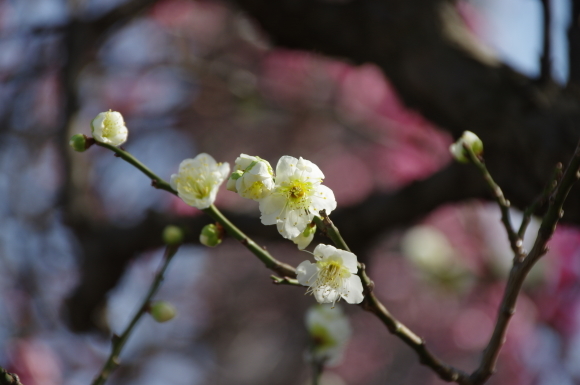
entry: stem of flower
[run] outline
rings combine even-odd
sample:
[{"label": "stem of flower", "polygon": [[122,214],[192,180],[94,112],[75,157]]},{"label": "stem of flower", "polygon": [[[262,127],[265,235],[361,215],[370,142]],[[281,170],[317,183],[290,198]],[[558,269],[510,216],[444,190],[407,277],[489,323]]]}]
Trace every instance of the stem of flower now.
[{"label": "stem of flower", "polygon": [[138,160],[130,153],[118,147],[103,143],[99,142],[95,142],[98,146],[106,148],[112,151],[119,157],[127,162],[131,164],[142,172],[148,177],[152,180],[153,187],[167,191],[175,195],[178,195],[176,191],[168,183],[158,176],[146,166]]},{"label": "stem of flower", "polygon": [[162,263],[149,289],[138,310],[135,314],[126,328],[121,335],[113,335],[112,342],[112,350],[106,362],[98,375],[92,383],[92,385],[101,385],[105,383],[111,374],[119,365],[119,356],[124,346],[136,325],[146,311],[149,303],[151,299],[158,290],[164,278],[164,274],[168,266],[180,245],[174,245],[172,246],[167,246],[165,252]]}]

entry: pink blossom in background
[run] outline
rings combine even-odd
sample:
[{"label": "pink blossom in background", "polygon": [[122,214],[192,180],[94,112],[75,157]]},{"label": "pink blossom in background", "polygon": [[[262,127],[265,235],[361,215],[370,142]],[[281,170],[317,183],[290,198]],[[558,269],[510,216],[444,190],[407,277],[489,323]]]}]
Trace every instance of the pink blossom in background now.
[{"label": "pink blossom in background", "polygon": [[58,385],[62,384],[60,365],[57,353],[48,345],[38,340],[30,339],[18,339],[10,342],[10,348],[6,350],[10,353],[12,365],[6,370],[18,373],[20,379],[23,384],[30,385]]}]

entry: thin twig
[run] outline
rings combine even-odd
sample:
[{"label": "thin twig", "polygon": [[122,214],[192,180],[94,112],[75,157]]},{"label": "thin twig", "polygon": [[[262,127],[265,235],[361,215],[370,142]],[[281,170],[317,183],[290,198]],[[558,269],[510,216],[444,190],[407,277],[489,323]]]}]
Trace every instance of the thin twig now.
[{"label": "thin twig", "polygon": [[148,177],[152,180],[152,186],[158,189],[161,189],[169,192],[177,196],[178,194],[170,185],[137,159],[133,155],[126,151],[121,148],[107,144],[96,141],[95,142],[96,145],[106,148],[114,152],[116,156],[124,160],[132,165],[142,172]]},{"label": "thin twig", "polygon": [[180,246],[167,246],[165,252],[161,266],[156,274],[148,292],[142,302],[138,310],[135,314],[126,328],[120,336],[114,335],[112,339],[113,346],[110,354],[99,374],[92,383],[92,385],[101,385],[105,383],[111,374],[119,365],[119,356],[121,351],[138,322],[147,310],[151,299],[158,290],[164,278],[164,274],[168,266],[179,247]]},{"label": "thin twig", "polygon": [[298,281],[298,280],[287,277],[283,277],[281,278],[277,276],[273,275],[271,275],[271,279],[272,279],[274,284],[283,285],[287,285],[298,286],[302,287],[302,286]]},{"label": "thin twig", "polygon": [[548,251],[547,245],[555,230],[558,222],[563,214],[562,208],[566,198],[572,186],[579,179],[580,157],[580,141],[573,156],[564,173],[561,182],[551,200],[546,214],[543,219],[533,247],[527,256],[522,260],[515,260],[510,273],[492,336],[485,350],[480,364],[477,370],[472,373],[471,378],[474,385],[484,384],[494,372],[500,349],[503,345],[510,319],[515,312],[517,298],[527,275],[536,262]]},{"label": "thin twig", "polygon": [[494,197],[500,208],[501,214],[501,220],[507,233],[510,246],[515,255],[515,259],[521,260],[524,256],[524,252],[522,248],[523,244],[522,240],[518,235],[512,226],[510,214],[510,202],[505,197],[502,190],[493,179],[482,159],[474,153],[470,146],[464,144],[464,148],[467,152],[471,160],[476,166],[479,169],[490,188]]},{"label": "thin twig", "polygon": [[257,244],[234,225],[212,204],[208,209],[201,210],[217,222],[221,224],[229,235],[236,239],[241,243],[263,262],[266,267],[271,270],[284,277],[296,278],[296,272],[294,267],[279,261],[268,252]]}]

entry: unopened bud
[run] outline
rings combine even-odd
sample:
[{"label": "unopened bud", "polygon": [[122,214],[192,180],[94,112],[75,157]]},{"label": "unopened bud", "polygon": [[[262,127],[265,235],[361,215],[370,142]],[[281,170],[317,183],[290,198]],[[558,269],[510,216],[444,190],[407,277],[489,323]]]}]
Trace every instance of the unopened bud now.
[{"label": "unopened bud", "polygon": [[171,246],[177,245],[182,243],[184,237],[182,229],[179,226],[170,225],[165,227],[162,235],[164,243]]},{"label": "unopened bud", "polygon": [[458,162],[463,163],[469,163],[470,159],[469,155],[464,147],[465,146],[471,149],[476,156],[482,155],[483,151],[483,143],[477,135],[472,132],[468,131],[464,131],[463,135],[454,143],[450,147],[450,151],[452,155]]},{"label": "unopened bud", "polygon": [[79,152],[83,152],[88,149],[88,148],[94,144],[94,139],[90,138],[83,134],[74,134],[70,139],[69,144],[75,151]]},{"label": "unopened bud", "polygon": [[306,248],[310,244],[314,237],[317,228],[314,222],[308,224],[305,229],[301,234],[296,237],[291,239],[298,247],[298,249],[302,250]]},{"label": "unopened bud", "polygon": [[223,230],[214,224],[207,224],[202,230],[200,236],[200,243],[206,246],[210,247],[214,247],[218,245],[222,242],[223,234]]},{"label": "unopened bud", "polygon": [[168,321],[172,319],[176,316],[177,312],[175,307],[170,303],[166,301],[157,301],[150,303],[148,311],[154,320],[161,323]]}]

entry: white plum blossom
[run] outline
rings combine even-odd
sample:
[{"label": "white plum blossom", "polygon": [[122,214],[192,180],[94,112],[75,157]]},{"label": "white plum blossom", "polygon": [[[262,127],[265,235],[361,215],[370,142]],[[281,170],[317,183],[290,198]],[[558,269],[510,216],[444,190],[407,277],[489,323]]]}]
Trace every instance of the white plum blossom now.
[{"label": "white plum blossom", "polygon": [[302,158],[297,159],[290,156],[282,156],[279,161],[276,168],[275,186],[271,193],[259,201],[262,223],[266,225],[276,224],[281,235],[288,239],[296,238],[301,234],[319,211],[324,209],[328,215],[337,205],[333,192],[328,187],[321,185],[324,175],[320,169],[313,163]]},{"label": "white plum blossom", "polygon": [[259,200],[270,194],[275,185],[274,180],[274,174],[271,165],[265,160],[258,157],[241,154],[235,161],[234,170],[227,183],[227,189],[231,191],[236,192],[241,196],[248,199]]},{"label": "white plum blossom", "polygon": [[462,135],[456,142],[451,145],[449,149],[451,154],[458,162],[463,163],[468,163],[470,160],[469,156],[464,146],[465,145],[471,149],[476,155],[481,155],[483,152],[483,144],[481,140],[477,135],[470,131],[464,131]]},{"label": "white plum blossom", "polygon": [[314,250],[313,254],[316,262],[304,261],[297,268],[297,279],[299,283],[305,286],[309,286],[307,293],[311,293],[319,303],[331,303],[333,304],[342,298],[351,304],[358,304],[364,299],[362,283],[360,277],[356,274],[358,270],[357,259],[356,255],[350,252],[338,249],[329,245],[319,244]]},{"label": "white plum blossom", "polygon": [[109,111],[100,113],[95,117],[91,123],[92,134],[94,139],[99,142],[115,146],[119,146],[127,140],[128,134],[128,130],[122,116],[119,112],[109,110]]},{"label": "white plum blossom", "polygon": [[340,307],[331,308],[329,305],[315,305],[307,311],[305,319],[306,326],[312,341],[312,347],[310,351],[309,358],[317,362],[322,362],[326,366],[334,366],[340,363],[345,348],[348,342],[352,332],[350,324],[347,318]]},{"label": "white plum blossom", "polygon": [[171,187],[177,191],[180,198],[189,205],[201,209],[208,208],[215,200],[219,187],[226,178],[229,173],[230,168],[228,163],[217,163],[212,156],[205,153],[201,153],[192,159],[185,159],[180,163],[178,174],[173,174],[170,181]]}]

